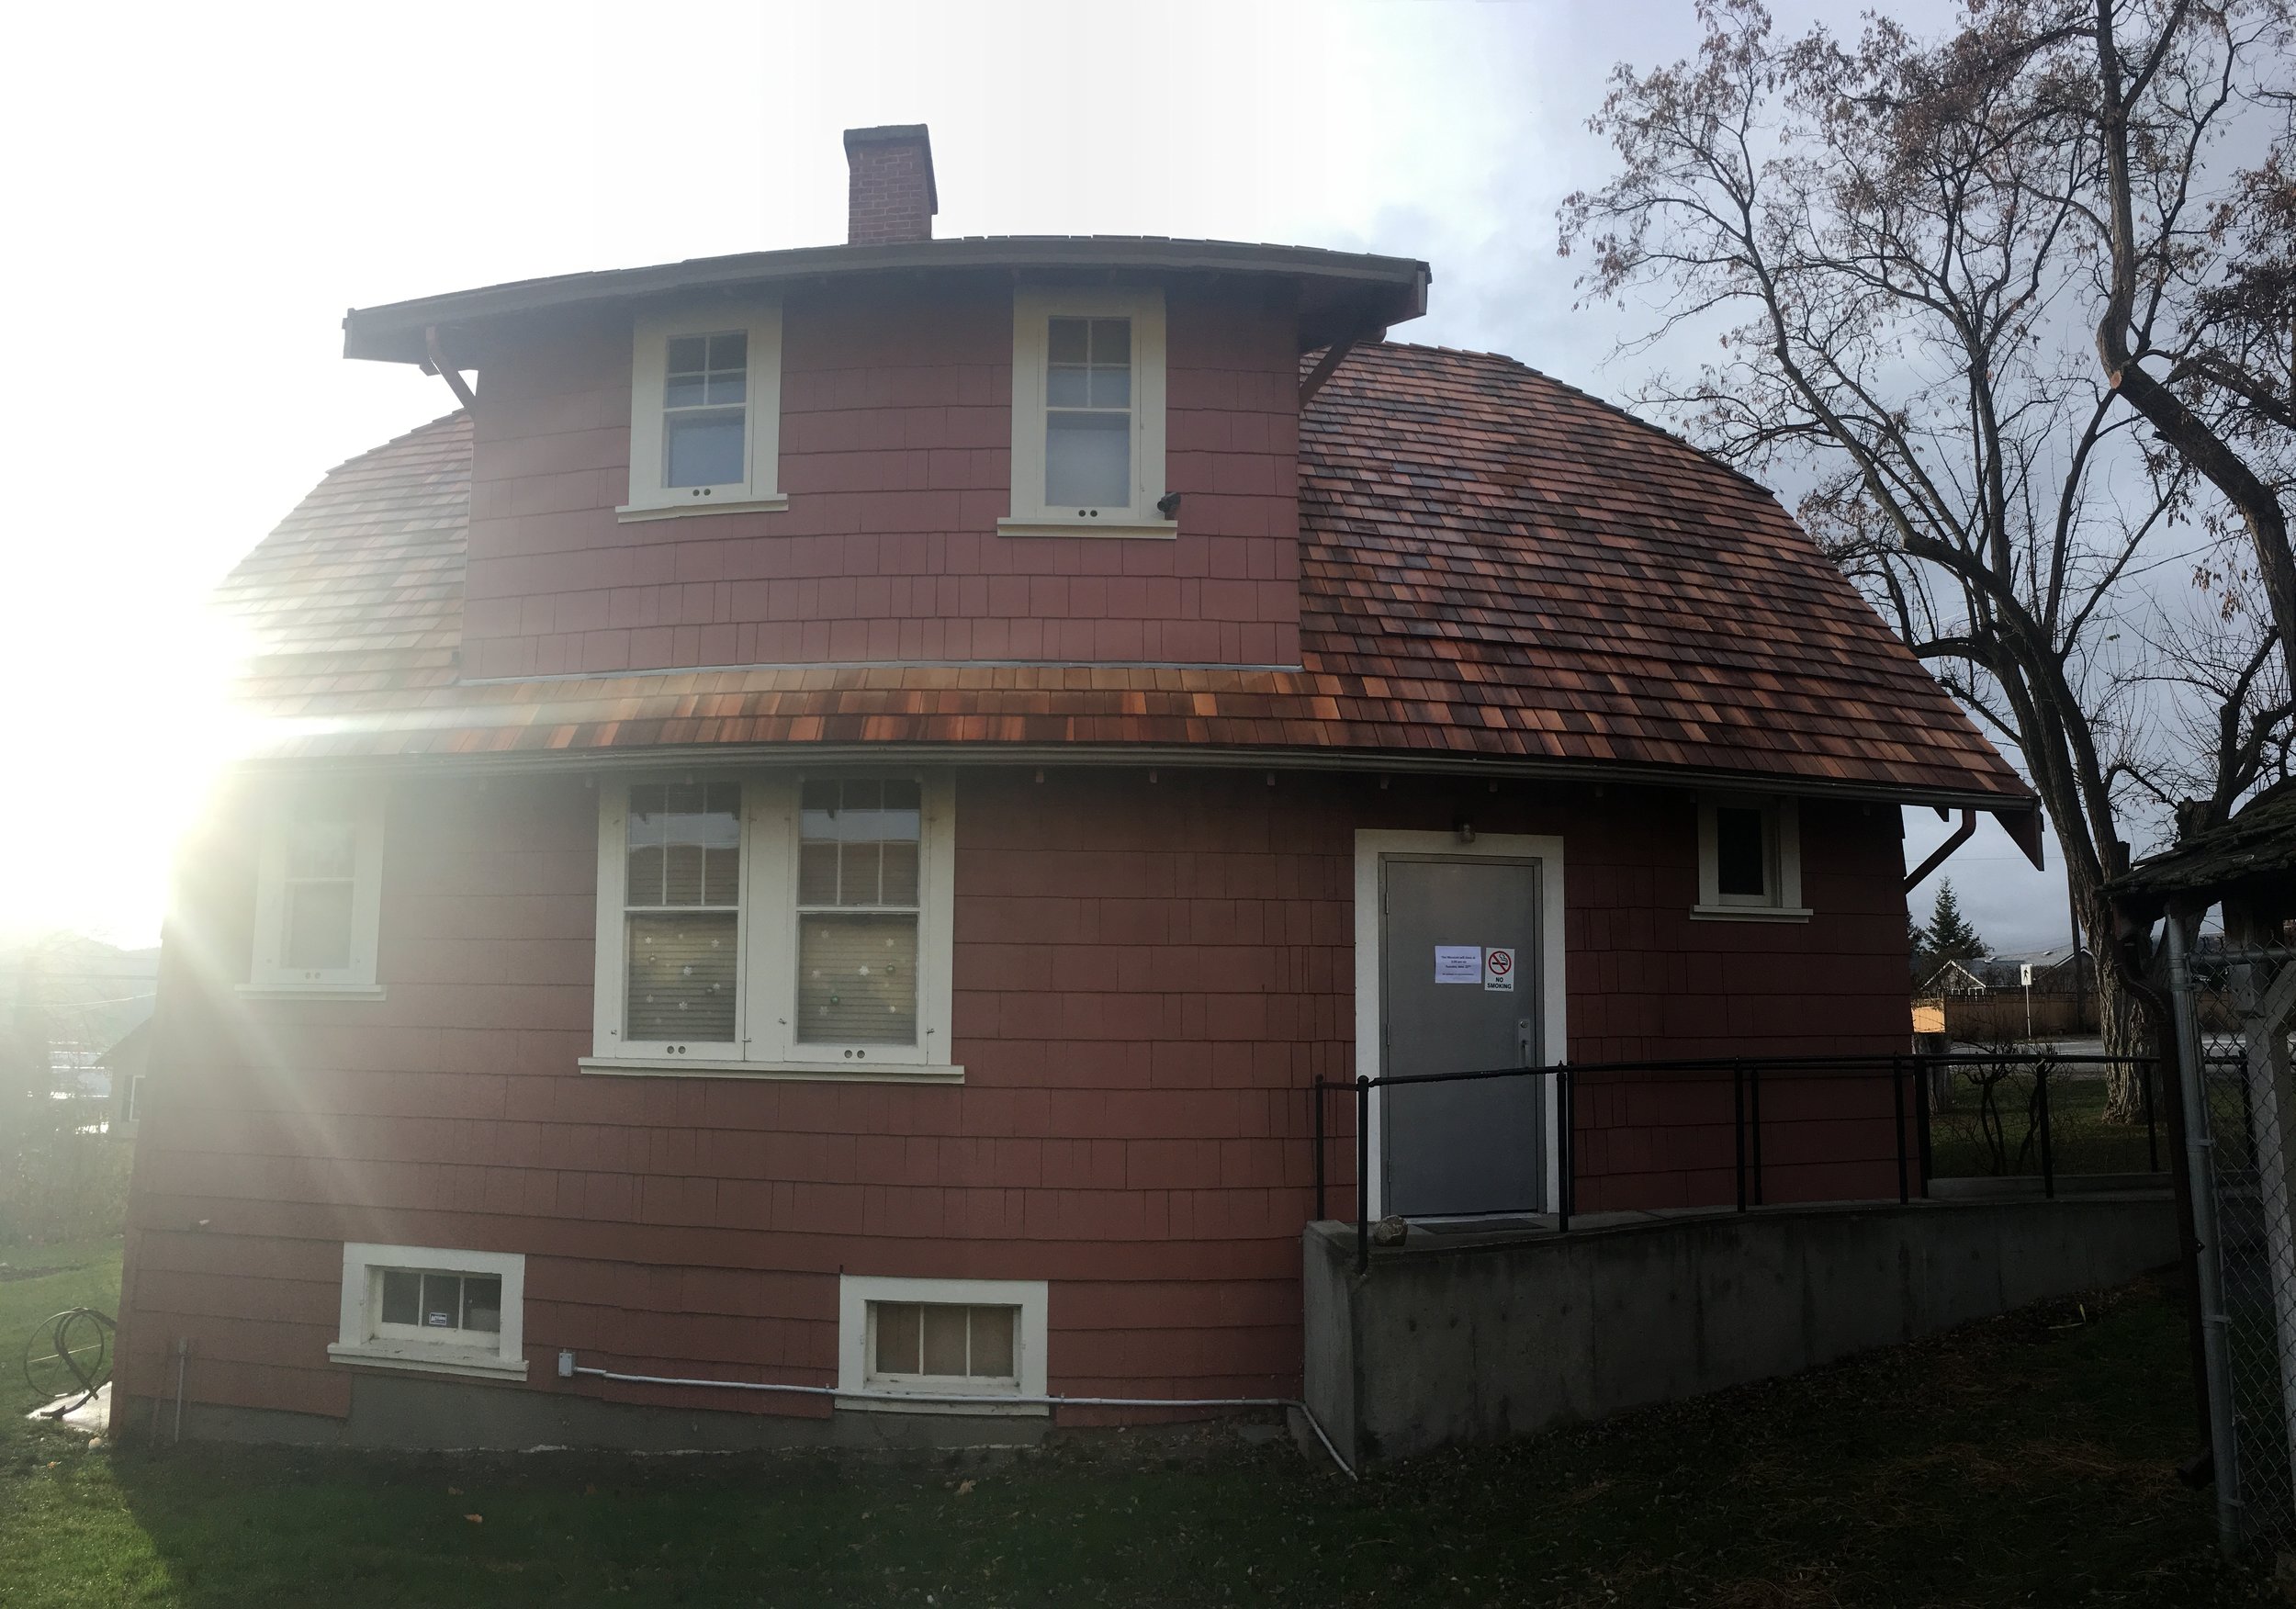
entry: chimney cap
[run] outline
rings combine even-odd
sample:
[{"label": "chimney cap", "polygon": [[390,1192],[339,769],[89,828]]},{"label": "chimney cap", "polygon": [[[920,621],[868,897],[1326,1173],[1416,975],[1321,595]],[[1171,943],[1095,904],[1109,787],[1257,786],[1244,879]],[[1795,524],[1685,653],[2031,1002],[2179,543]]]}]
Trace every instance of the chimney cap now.
[{"label": "chimney cap", "polygon": [[843,130],[843,144],[850,159],[856,146],[879,143],[914,142],[922,148],[929,213],[938,216],[938,200],[928,124],[919,123],[850,129]]}]

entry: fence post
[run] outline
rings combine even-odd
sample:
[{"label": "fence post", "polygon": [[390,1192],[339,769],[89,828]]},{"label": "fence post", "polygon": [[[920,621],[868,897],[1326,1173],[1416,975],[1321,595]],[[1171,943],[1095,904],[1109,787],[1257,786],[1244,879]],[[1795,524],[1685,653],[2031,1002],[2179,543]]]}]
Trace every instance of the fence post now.
[{"label": "fence post", "polygon": [[2048,1064],[2045,1061],[2035,1063],[2036,1095],[2038,1108],[2040,1150],[2045,1198],[2054,1198],[2054,1191],[2052,1119],[2048,1092]]},{"label": "fence post", "polygon": [[1757,1063],[1749,1065],[1750,1128],[1750,1167],[1753,1201],[1755,1205],[1764,1205],[1761,1097],[1761,1065]]},{"label": "fence post", "polygon": [[1742,1213],[1748,1209],[1748,1165],[1746,1114],[1746,1084],[1744,1063],[1734,1061],[1732,1064],[1733,1082],[1736,1210]]},{"label": "fence post", "polygon": [[1311,1097],[1313,1107],[1312,1129],[1314,1146],[1313,1181],[1314,1190],[1314,1217],[1319,1222],[1326,1217],[1325,1098],[1326,1082],[1319,1076],[1312,1081]]},{"label": "fence post", "polygon": [[2158,1062],[2156,1058],[2147,1058],[2139,1063],[2139,1076],[2146,1125],[2148,1173],[2160,1172],[2156,1145],[2155,1112],[2154,1086],[2158,1075]]},{"label": "fence post", "polygon": [[2185,1140],[2197,1266],[2195,1271],[2206,1371],[2220,1547],[2228,1558],[2237,1551],[2241,1476],[2235,1439],[2228,1316],[2224,1299],[2212,1148],[2198,1012],[2182,923],[2173,913],[2165,924],[2178,1050],[2179,1097]]},{"label": "fence post", "polygon": [[1368,1119],[1371,1086],[1369,1078],[1359,1076],[1356,1082],[1356,1210],[1358,1275],[1367,1270],[1369,1249],[1367,1207],[1367,1193],[1369,1165]]},{"label": "fence post", "polygon": [[1905,1205],[1909,1201],[1908,1169],[1905,1099],[1905,1064],[1902,1058],[1892,1057],[1892,1086],[1896,1140],[1896,1153],[1899,1205]]},{"label": "fence post", "polygon": [[1566,1066],[1557,1069],[1558,1105],[1559,1112],[1559,1129],[1558,1149],[1559,1174],[1558,1195],[1559,1232],[1568,1232],[1572,1205],[1574,1158],[1573,1152],[1574,1102],[1570,1072]]},{"label": "fence post", "polygon": [[1926,1200],[1933,1169],[1930,1083],[1937,1072],[1931,1058],[1922,1057],[1916,1060],[1916,1087],[1915,1091],[1916,1131],[1920,1194]]}]

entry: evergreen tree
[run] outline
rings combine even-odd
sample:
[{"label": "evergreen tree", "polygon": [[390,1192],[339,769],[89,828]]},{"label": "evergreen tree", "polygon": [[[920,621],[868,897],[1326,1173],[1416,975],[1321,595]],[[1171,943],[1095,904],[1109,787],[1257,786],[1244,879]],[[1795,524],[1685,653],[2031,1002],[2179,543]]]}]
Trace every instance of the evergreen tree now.
[{"label": "evergreen tree", "polygon": [[1928,952],[1937,966],[1953,960],[1965,963],[1988,957],[1992,951],[1961,912],[1950,879],[1941,883],[1926,937]]}]

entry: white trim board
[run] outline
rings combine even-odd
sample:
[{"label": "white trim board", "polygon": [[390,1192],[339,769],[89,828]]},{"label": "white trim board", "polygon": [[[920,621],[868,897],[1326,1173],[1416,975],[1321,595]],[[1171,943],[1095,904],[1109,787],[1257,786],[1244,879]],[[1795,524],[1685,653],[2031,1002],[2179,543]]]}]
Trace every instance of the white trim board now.
[{"label": "white trim board", "polygon": [[[838,1390],[890,1392],[901,1388],[870,1384],[867,1306],[873,1302],[913,1302],[1008,1306],[1019,1309],[1015,1337],[1017,1382],[1012,1392],[984,1390],[977,1403],[936,1401],[905,1403],[880,1397],[838,1397],[838,1407],[862,1411],[947,1414],[1047,1415],[1049,1404],[1003,1399],[1047,1397],[1048,1285],[1045,1281],[906,1277],[843,1274],[839,1279]],[[962,1392],[962,1388],[940,1383],[917,1388],[933,1393]]]},{"label": "white trim board", "polygon": [[[1556,836],[1479,834],[1472,842],[1462,842],[1455,832],[1359,829],[1355,834],[1355,990],[1356,1069],[1359,1077],[1381,1076],[1382,1031],[1380,869],[1386,855],[1537,861],[1540,869],[1540,1009],[1543,1059],[1550,1065],[1567,1061],[1564,840]],[[1381,1217],[1380,1165],[1382,1090],[1370,1102],[1367,1153],[1372,1160],[1369,1180],[1363,1181],[1369,1218]],[[1547,1169],[1549,1211],[1559,1207],[1559,1110],[1554,1081],[1548,1080]]]}]

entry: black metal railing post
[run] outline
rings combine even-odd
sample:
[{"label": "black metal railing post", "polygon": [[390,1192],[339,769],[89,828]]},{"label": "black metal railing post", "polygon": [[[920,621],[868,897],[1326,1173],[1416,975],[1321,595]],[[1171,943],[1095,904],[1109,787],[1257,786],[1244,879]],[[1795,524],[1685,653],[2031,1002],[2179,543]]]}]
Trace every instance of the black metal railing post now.
[{"label": "black metal railing post", "polygon": [[2148,1173],[2159,1172],[2156,1139],[2154,1086],[2159,1064],[2157,1059],[2144,1059],[2137,1063],[2146,1130]]},{"label": "black metal railing post", "polygon": [[1749,1065],[1750,1143],[1752,1197],[1754,1205],[1764,1205],[1761,1095],[1761,1066],[1759,1063]]},{"label": "black metal railing post", "polygon": [[1933,1168],[1931,1114],[1931,1080],[1936,1076],[1936,1063],[1932,1059],[1924,1057],[1917,1059],[1915,1097],[1917,1142],[1920,1194],[1926,1199]]},{"label": "black metal railing post", "polygon": [[1905,1093],[1905,1065],[1902,1058],[1892,1058],[1892,1085],[1895,1127],[1898,1199],[1902,1206],[1909,1201],[1908,1165]]},{"label": "black metal railing post", "polygon": [[1571,1079],[1567,1066],[1556,1072],[1559,1124],[1558,1153],[1559,1174],[1558,1195],[1559,1215],[1559,1232],[1568,1232],[1573,1203],[1574,1141],[1575,1110]]},{"label": "black metal railing post", "polygon": [[1732,1062],[1733,1093],[1736,1210],[1742,1213],[1748,1210],[1748,1169],[1746,1087],[1745,1070],[1742,1063]]},{"label": "black metal railing post", "polygon": [[1359,1076],[1356,1082],[1356,1208],[1357,1269],[1358,1274],[1367,1271],[1369,1245],[1369,1222],[1367,1215],[1367,1187],[1369,1166],[1368,1117],[1371,1085],[1369,1078]]},{"label": "black metal railing post", "polygon": [[2054,1189],[2052,1120],[2048,1091],[2048,1064],[2044,1062],[2035,1064],[2036,1097],[2038,1109],[2040,1151],[2045,1198],[2054,1198]]},{"label": "black metal railing post", "polygon": [[1325,1098],[1326,1082],[1319,1076],[1312,1081],[1311,1098],[1313,1105],[1312,1128],[1314,1149],[1313,1177],[1314,1201],[1314,1217],[1319,1222],[1326,1218],[1326,1145]]}]

